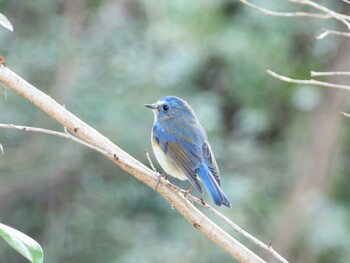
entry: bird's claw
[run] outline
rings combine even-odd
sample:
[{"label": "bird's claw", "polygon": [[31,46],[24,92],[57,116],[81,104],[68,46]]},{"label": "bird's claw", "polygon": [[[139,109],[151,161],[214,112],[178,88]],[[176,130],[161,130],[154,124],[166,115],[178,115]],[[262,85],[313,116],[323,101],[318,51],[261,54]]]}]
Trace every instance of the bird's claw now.
[{"label": "bird's claw", "polygon": [[159,185],[162,178],[165,180],[167,180],[168,176],[168,174],[164,173],[157,173],[156,175],[158,179],[157,178],[157,183],[155,188],[154,191],[157,191]]},{"label": "bird's claw", "polygon": [[184,194],[184,199],[185,197],[188,201],[189,199],[189,195],[193,194],[192,193],[192,187],[191,187],[187,190],[182,190],[183,194]]}]

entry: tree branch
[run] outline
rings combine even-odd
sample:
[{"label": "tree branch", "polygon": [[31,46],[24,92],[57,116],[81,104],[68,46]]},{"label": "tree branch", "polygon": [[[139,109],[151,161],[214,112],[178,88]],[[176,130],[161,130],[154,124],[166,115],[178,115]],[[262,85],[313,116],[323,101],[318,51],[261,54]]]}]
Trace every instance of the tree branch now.
[{"label": "tree branch", "polygon": [[269,253],[278,260],[283,263],[288,263],[288,261],[284,258],[277,252],[273,249],[271,245],[267,245],[256,238],[233,222],[221,213],[212,207],[208,204],[197,198],[191,195],[189,195],[189,199],[194,202],[202,206],[208,210],[217,217],[227,224],[235,231],[243,236],[263,249]]},{"label": "tree branch", "polygon": [[251,3],[246,0],[240,0],[240,2],[252,8],[260,11],[266,15],[284,17],[305,17],[323,19],[329,19],[333,18],[331,15],[327,14],[322,14],[303,12],[280,12],[272,11],[267,9]]},{"label": "tree branch", "polygon": [[334,35],[346,37],[350,37],[350,33],[339,31],[323,29],[323,32],[321,33],[317,36],[316,37],[317,40],[320,40],[329,35]]},{"label": "tree branch", "polygon": [[[336,12],[328,8],[313,1],[309,0],[288,0],[291,2],[302,5],[306,5],[326,14],[319,13],[301,12],[280,12],[272,11],[267,9],[251,3],[246,0],[240,0],[240,2],[249,7],[259,11],[266,15],[282,17],[305,17],[323,19],[335,19],[341,22],[347,26],[348,30],[350,30],[350,16]],[[324,31],[315,38],[319,40],[322,39],[328,35],[332,34],[346,37],[350,37],[350,33],[338,31],[330,30],[322,30]],[[342,0],[347,3],[350,3],[349,0]]]},{"label": "tree branch", "polygon": [[311,77],[324,76],[330,76],[339,75],[346,76],[350,76],[350,72],[321,72],[312,71],[310,72],[311,76]]},{"label": "tree branch", "polygon": [[267,73],[276,78],[286,82],[299,84],[312,85],[326,86],[327,87],[341,89],[350,90],[350,86],[339,84],[332,83],[314,80],[315,79],[306,80],[294,79],[281,75],[278,74],[273,71],[269,70],[267,70]]},{"label": "tree branch", "polygon": [[350,30],[350,23],[346,20],[349,20],[350,18],[349,16],[342,14],[336,12],[324,6],[314,2],[310,0],[290,0],[290,1],[295,3],[309,6],[314,8],[327,14],[331,16],[335,19],[340,21],[345,25],[346,25],[349,30]]},{"label": "tree branch", "polygon": [[[228,225],[235,231],[243,236],[263,249],[270,254],[283,263],[287,263],[289,262],[276,252],[271,246],[265,244],[243,229],[229,219],[221,213],[208,204],[197,198],[193,196],[186,192],[186,197],[190,200],[200,205],[205,208]],[[56,136],[76,142],[82,145],[97,151],[103,154],[108,154],[100,149],[87,143],[72,135],[66,132],[64,133],[46,129],[34,127],[25,126],[9,124],[0,124],[0,128],[14,129],[24,131],[41,133]],[[145,149],[145,153],[147,158],[148,159],[153,171],[157,173],[156,169],[153,164],[147,149]],[[183,190],[174,185],[167,181],[166,182],[170,184],[180,192]]]},{"label": "tree branch", "polygon": [[103,151],[103,150],[88,143],[70,134],[65,130],[65,133],[50,130],[46,129],[33,127],[17,125],[9,124],[4,124],[0,123],[0,128],[14,129],[18,130],[34,132],[51,135],[57,136],[66,139],[71,140],[82,145],[106,155],[109,153]]},{"label": "tree branch", "polygon": [[[64,108],[50,97],[33,86],[21,78],[8,68],[0,65],[0,81],[9,87],[60,123],[78,137],[79,139],[92,146],[99,149],[98,151],[129,173],[148,186],[154,189],[158,181],[154,172],[114,144],[108,139]],[[189,202],[182,192],[164,180],[161,180],[162,183],[158,186],[158,192],[180,213],[198,230],[204,234],[233,257],[241,262],[266,262],[259,257],[214,223]]]},{"label": "tree branch", "polygon": [[340,112],[343,116],[348,117],[350,117],[350,114],[349,113],[341,112]]}]

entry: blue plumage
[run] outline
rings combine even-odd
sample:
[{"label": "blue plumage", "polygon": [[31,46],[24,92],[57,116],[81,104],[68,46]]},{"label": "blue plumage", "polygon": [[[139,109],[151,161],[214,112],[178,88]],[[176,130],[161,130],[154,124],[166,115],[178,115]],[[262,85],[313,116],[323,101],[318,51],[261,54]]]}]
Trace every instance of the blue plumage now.
[{"label": "blue plumage", "polygon": [[159,100],[154,104],[145,104],[146,107],[153,109],[155,116],[151,139],[154,152],[158,161],[166,173],[181,180],[189,180],[192,185],[202,194],[202,190],[198,177],[205,187],[214,203],[219,206],[223,205],[230,207],[232,206],[221,188],[220,176],[217,164],[209,144],[204,130],[191,107],[183,100],[176,97],[169,96]]}]

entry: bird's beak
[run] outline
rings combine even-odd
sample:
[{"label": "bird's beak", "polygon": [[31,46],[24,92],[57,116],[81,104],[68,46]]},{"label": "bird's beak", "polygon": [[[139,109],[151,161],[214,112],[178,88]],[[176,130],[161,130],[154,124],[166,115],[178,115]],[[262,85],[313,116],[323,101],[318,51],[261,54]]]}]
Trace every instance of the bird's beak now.
[{"label": "bird's beak", "polygon": [[144,104],[144,106],[148,108],[153,109],[153,110],[157,108],[158,107],[154,104]]}]

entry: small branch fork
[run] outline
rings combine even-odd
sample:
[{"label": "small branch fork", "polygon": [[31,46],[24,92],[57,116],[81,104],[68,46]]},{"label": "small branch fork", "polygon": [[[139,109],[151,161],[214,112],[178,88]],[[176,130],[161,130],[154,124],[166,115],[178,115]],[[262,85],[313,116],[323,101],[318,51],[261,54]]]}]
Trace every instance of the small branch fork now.
[{"label": "small branch fork", "polygon": [[[242,3],[267,15],[285,17],[298,17],[302,16],[311,18],[324,19],[334,19],[339,21],[343,23],[347,28],[350,31],[350,16],[336,12],[322,5],[310,0],[288,0],[291,2],[296,4],[305,5],[318,11],[322,13],[318,14],[312,13],[304,13],[296,12],[292,13],[284,12],[277,12],[266,9],[251,3],[246,0],[240,0]],[[350,86],[346,85],[333,83],[311,79],[307,80],[297,79],[290,78],[279,74],[271,70],[267,70],[267,73],[276,78],[281,80],[285,82],[308,85],[315,85],[322,86],[339,89],[350,90]],[[315,38],[319,40],[322,39],[329,35],[333,35],[345,37],[350,37],[350,32],[345,32],[325,29],[322,30],[324,31]],[[311,71],[310,73],[311,77],[334,76],[350,76],[350,72],[321,72]],[[350,0],[341,0],[344,2],[350,4]]]},{"label": "small branch fork", "polygon": [[[266,15],[272,16],[283,17],[304,17],[320,19],[333,19],[337,20],[346,26],[350,32],[350,16],[336,12],[322,5],[310,0],[289,0],[290,2],[301,5],[305,5],[316,10],[321,13],[303,12],[278,12],[267,9],[251,3],[247,0],[240,0],[240,2],[249,7],[259,11]],[[350,37],[350,33],[346,32],[323,29],[323,32],[316,37],[317,40],[323,39],[325,37],[329,35],[336,35],[346,37]],[[341,0],[344,2],[349,4],[350,2],[349,0]]]}]

